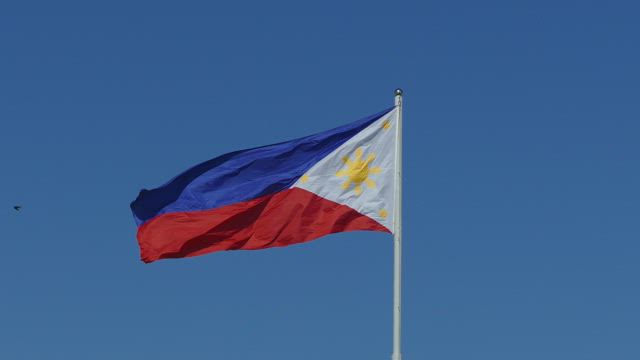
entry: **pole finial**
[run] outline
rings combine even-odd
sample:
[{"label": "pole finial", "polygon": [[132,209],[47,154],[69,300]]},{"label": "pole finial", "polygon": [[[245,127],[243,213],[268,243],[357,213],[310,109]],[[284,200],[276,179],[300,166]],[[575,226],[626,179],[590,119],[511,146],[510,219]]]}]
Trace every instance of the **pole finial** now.
[{"label": "pole finial", "polygon": [[403,92],[404,91],[400,88],[396,88],[398,89],[395,89],[394,94],[397,96],[402,96]]}]

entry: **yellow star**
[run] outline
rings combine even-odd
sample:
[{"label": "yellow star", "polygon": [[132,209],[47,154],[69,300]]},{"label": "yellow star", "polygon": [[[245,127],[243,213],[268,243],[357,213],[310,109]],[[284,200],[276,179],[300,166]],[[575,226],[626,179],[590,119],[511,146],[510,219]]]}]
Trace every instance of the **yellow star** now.
[{"label": "yellow star", "polygon": [[391,122],[389,120],[385,120],[382,125],[382,128],[386,130],[390,129],[391,125]]},{"label": "yellow star", "polygon": [[306,175],[304,175],[300,178],[300,182],[303,184],[307,182],[309,180],[309,176],[305,174]]},{"label": "yellow star", "polygon": [[388,213],[385,209],[381,209],[379,212],[379,216],[383,218],[387,218],[388,214]]},{"label": "yellow star", "polygon": [[355,157],[353,161],[346,155],[342,160],[346,167],[346,169],[340,170],[335,174],[339,177],[348,177],[342,185],[342,188],[346,190],[350,187],[352,183],[355,184],[354,191],[357,197],[362,193],[362,183],[364,183],[370,188],[375,188],[376,184],[373,180],[369,179],[369,174],[377,174],[381,172],[381,167],[369,167],[370,163],[375,159],[375,154],[369,154],[366,160],[362,160],[363,152],[362,148],[357,148],[355,152]]}]

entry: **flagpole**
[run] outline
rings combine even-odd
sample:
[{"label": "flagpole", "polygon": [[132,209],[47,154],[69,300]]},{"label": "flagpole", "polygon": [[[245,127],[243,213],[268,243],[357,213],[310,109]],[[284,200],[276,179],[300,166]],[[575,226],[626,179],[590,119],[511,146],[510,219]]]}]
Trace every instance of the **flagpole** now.
[{"label": "flagpole", "polygon": [[395,159],[396,171],[394,181],[395,186],[394,223],[394,287],[393,310],[393,349],[392,360],[401,360],[401,283],[402,261],[402,158],[402,122],[403,92],[401,88],[395,89],[395,105],[398,109],[398,117],[396,129],[396,146]]}]

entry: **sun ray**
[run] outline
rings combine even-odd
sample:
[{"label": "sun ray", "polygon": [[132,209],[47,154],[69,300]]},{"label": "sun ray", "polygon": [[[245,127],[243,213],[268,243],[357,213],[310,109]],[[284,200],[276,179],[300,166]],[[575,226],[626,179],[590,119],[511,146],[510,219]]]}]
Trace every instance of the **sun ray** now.
[{"label": "sun ray", "polygon": [[375,161],[375,155],[373,154],[369,154],[366,161],[365,162],[366,165],[370,164],[374,159]]},{"label": "sun ray", "polygon": [[359,162],[362,157],[363,153],[363,149],[360,147],[356,149],[355,154],[355,162]]},{"label": "sun ray", "polygon": [[359,184],[357,184],[354,188],[355,193],[358,197],[362,192],[362,186]]},{"label": "sun ray", "polygon": [[372,180],[367,178],[366,180],[365,178],[365,182],[369,188],[376,188],[376,184],[375,181]]}]

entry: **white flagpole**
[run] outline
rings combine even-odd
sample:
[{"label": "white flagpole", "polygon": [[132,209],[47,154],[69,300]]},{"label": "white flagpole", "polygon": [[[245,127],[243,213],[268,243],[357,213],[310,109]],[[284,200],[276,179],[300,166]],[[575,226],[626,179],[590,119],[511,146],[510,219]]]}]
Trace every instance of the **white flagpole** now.
[{"label": "white flagpole", "polygon": [[394,181],[395,185],[394,226],[394,283],[393,316],[393,349],[392,360],[401,360],[401,287],[402,255],[402,152],[402,112],[403,92],[401,88],[395,89],[395,105],[398,109],[398,117],[396,129],[396,156],[395,161],[396,171]]}]

